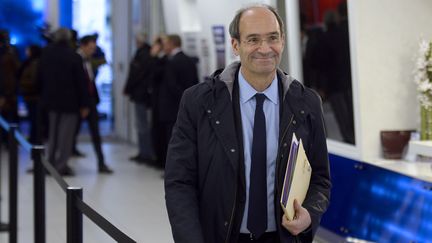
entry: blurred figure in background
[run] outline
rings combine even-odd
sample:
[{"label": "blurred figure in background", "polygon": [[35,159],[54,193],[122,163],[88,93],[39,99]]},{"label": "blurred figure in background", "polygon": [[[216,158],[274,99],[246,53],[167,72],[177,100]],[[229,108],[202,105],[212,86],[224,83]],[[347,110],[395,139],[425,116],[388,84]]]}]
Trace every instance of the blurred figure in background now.
[{"label": "blurred figure in background", "polygon": [[338,7],[338,12],[328,11],[325,15],[325,22],[326,30],[323,35],[322,48],[325,54],[322,65],[322,75],[326,82],[325,89],[325,98],[329,101],[334,112],[335,117],[344,142],[354,144],[355,140],[353,114],[351,71],[350,54],[349,37],[347,13],[347,7],[346,2],[342,2]]},{"label": "blurred figure in background", "polygon": [[29,142],[33,144],[41,144],[40,130],[39,128],[40,122],[38,122],[39,118],[39,110],[40,90],[38,90],[37,77],[37,73],[39,60],[41,53],[41,47],[34,45],[30,45],[26,50],[26,54],[27,58],[22,64],[18,72],[19,88],[20,93],[22,96],[26,105],[28,112],[28,117],[30,124],[30,133]]},{"label": "blurred figure in background", "polygon": [[[0,66],[0,111],[2,111],[2,109],[5,103],[5,77],[4,73],[3,66]],[[4,60],[3,59],[3,57],[7,51],[7,46],[6,48],[7,42],[6,37],[0,34],[0,61]]]},{"label": "blurred figure in background", "polygon": [[130,64],[128,77],[124,89],[124,94],[129,97],[135,106],[135,112],[136,126],[138,133],[138,153],[134,156],[130,157],[130,160],[136,161],[142,163],[152,163],[154,159],[154,155],[150,129],[150,123],[148,115],[149,109],[151,103],[150,86],[152,75],[152,58],[150,54],[151,46],[146,41],[147,37],[145,33],[138,33],[136,36],[136,43],[137,49],[133,58]]},{"label": "blurred figure in background", "polygon": [[[0,73],[0,113],[2,110],[3,106],[5,103],[5,84],[3,70],[1,70]],[[0,35],[0,60],[2,60],[5,50],[5,40]]]},{"label": "blurred figure in background", "polygon": [[92,67],[95,79],[96,79],[97,76],[99,71],[99,68],[103,65],[107,63],[107,61],[105,57],[105,54],[101,47],[98,44],[97,46],[97,41],[99,36],[98,33],[96,33],[92,35],[95,40],[96,44],[96,49],[94,53],[92,55],[90,60]]},{"label": "blurred figure in background", "polygon": [[[92,37],[94,40],[96,44],[96,48],[90,58],[88,58],[89,62],[90,62],[93,75],[94,84],[96,85],[96,78],[98,74],[99,67],[104,64],[106,63],[105,54],[102,50],[97,44],[97,41],[98,35],[96,32],[95,34],[87,36],[86,38]],[[76,134],[74,141],[72,153],[72,156],[79,157],[85,157],[85,154],[80,151],[77,146],[77,137],[78,137],[81,126],[81,120],[80,120],[77,127]],[[75,49],[79,49],[79,44],[76,36],[71,39],[72,43],[77,43]],[[97,98],[97,105],[100,101],[98,92],[96,92]],[[97,90],[97,86],[94,86],[95,90]],[[99,118],[100,117],[100,113],[98,113]],[[75,32],[77,35],[76,31]]]},{"label": "blurred figure in background", "polygon": [[[88,93],[90,98],[89,107],[90,108],[88,116],[85,119],[87,120],[90,131],[92,141],[95,152],[97,156],[98,164],[98,169],[99,173],[114,173],[106,164],[102,149],[102,143],[100,134],[99,129],[99,115],[97,109],[97,105],[99,102],[99,97],[97,89],[95,83],[95,75],[94,75],[91,63],[91,59],[96,50],[96,37],[88,35],[81,38],[79,46],[77,53],[82,57],[83,61],[82,65],[83,65],[85,76],[83,81],[86,85]],[[76,142],[76,135],[75,140]]]},{"label": "blurred figure in background", "polygon": [[49,113],[49,122],[48,161],[63,175],[73,175],[74,173],[67,163],[71,154],[75,131],[79,116],[84,118],[88,115],[90,103],[83,63],[82,58],[70,47],[71,34],[70,30],[64,28],[60,28],[53,34],[53,43],[49,44],[43,51],[39,63],[39,72],[38,77],[41,83],[42,97],[42,103]]},{"label": "blurred figure in background", "polygon": [[70,45],[73,50],[77,50],[79,46],[78,32],[76,30],[72,29],[70,30],[71,32],[71,37],[69,45]]},{"label": "blurred figure in background", "polygon": [[19,61],[15,51],[10,44],[9,33],[4,30],[0,30],[0,74],[2,82],[2,87],[0,101],[0,113],[7,121],[12,122],[18,122],[17,105],[17,81],[16,76],[19,66]]},{"label": "blurred figure in background", "polygon": [[164,164],[160,165],[164,167],[166,157],[166,152],[174,124],[176,120],[179,107],[180,100],[184,90],[199,82],[198,81],[198,77],[196,63],[194,59],[184,54],[181,48],[182,42],[179,35],[168,35],[163,40],[163,46],[166,57],[166,61],[163,78],[162,79],[160,85],[158,97],[158,109],[159,115],[158,117],[161,128],[162,134],[160,134],[162,141],[162,153],[158,155],[158,159]]},{"label": "blurred figure in background", "polygon": [[166,58],[163,47],[163,36],[159,36],[155,38],[155,39],[151,48],[152,64],[151,62],[152,69],[151,98],[152,122],[151,126],[152,136],[152,141],[154,148],[156,156],[155,166],[161,167],[164,164],[162,160],[165,158],[164,153],[165,152],[163,143],[165,140],[162,136],[164,133],[163,127],[159,120],[159,94],[160,86],[164,73]]}]

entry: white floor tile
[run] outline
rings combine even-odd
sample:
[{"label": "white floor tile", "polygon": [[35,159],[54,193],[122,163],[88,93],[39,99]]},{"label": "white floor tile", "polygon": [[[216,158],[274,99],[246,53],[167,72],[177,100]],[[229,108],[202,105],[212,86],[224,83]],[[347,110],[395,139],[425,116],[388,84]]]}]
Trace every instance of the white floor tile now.
[{"label": "white floor tile", "polygon": [[[79,143],[79,149],[88,155],[84,158],[73,158],[70,163],[76,173],[76,177],[68,177],[66,180],[70,186],[76,186],[83,187],[83,195],[84,201],[117,227],[137,242],[173,242],[168,219],[165,207],[162,172],[146,165],[141,165],[128,161],[128,157],[134,154],[135,149],[128,145],[112,143],[103,146],[107,163],[115,170],[113,175],[102,175],[97,173],[97,164],[91,143]],[[19,223],[18,242],[23,243],[33,242],[33,191],[32,174],[28,174],[24,171],[31,166],[28,155],[21,150],[20,155],[19,182]],[[61,243],[66,242],[66,219],[65,194],[52,177],[46,177],[47,243]],[[84,216],[84,243],[116,242],[91,221]],[[7,157],[3,154],[1,178],[2,182],[1,221],[6,222],[8,218],[7,194],[8,190],[7,185]],[[0,243],[6,243],[8,238],[7,234],[0,232]]]}]

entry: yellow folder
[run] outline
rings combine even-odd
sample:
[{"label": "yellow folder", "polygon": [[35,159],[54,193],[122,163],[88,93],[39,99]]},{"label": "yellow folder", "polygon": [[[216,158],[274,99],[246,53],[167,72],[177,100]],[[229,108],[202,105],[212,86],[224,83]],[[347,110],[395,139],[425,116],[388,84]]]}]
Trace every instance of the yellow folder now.
[{"label": "yellow folder", "polygon": [[289,220],[293,220],[295,216],[294,205],[294,199],[297,199],[298,203],[302,205],[307,193],[309,187],[312,170],[304,149],[301,139],[298,141],[294,133],[293,137],[287,164],[287,168],[285,173],[285,177],[282,192],[281,200],[280,202],[285,215]]}]

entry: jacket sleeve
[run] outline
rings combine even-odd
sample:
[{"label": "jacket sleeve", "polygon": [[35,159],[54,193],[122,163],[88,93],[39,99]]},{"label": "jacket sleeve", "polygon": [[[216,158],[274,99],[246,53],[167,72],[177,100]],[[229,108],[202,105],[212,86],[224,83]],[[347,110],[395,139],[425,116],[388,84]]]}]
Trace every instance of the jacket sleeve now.
[{"label": "jacket sleeve", "polygon": [[175,243],[204,242],[201,224],[199,218],[198,186],[197,177],[198,169],[197,160],[196,119],[192,118],[192,113],[196,113],[196,102],[192,102],[193,97],[193,93],[189,88],[184,94],[181,100],[177,121],[174,127],[171,139],[169,144],[165,172],[165,196],[167,209]]},{"label": "jacket sleeve", "polygon": [[320,223],[321,217],[326,210],[329,204],[330,190],[331,186],[330,177],[328,155],[323,119],[321,100],[317,94],[313,93],[314,98],[312,104],[313,115],[311,120],[312,130],[310,139],[311,143],[309,149],[308,157],[312,167],[312,174],[309,189],[303,206],[307,209],[311,217],[312,222],[310,227],[305,231],[299,235],[301,242],[312,242],[313,238]]}]

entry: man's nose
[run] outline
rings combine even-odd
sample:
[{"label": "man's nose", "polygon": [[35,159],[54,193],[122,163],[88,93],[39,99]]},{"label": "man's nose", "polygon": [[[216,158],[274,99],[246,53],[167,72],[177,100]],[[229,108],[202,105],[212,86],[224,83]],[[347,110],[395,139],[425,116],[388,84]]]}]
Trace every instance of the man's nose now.
[{"label": "man's nose", "polygon": [[267,39],[262,39],[260,42],[258,48],[259,46],[259,50],[268,50],[272,49],[270,47],[271,45],[269,44]]}]

